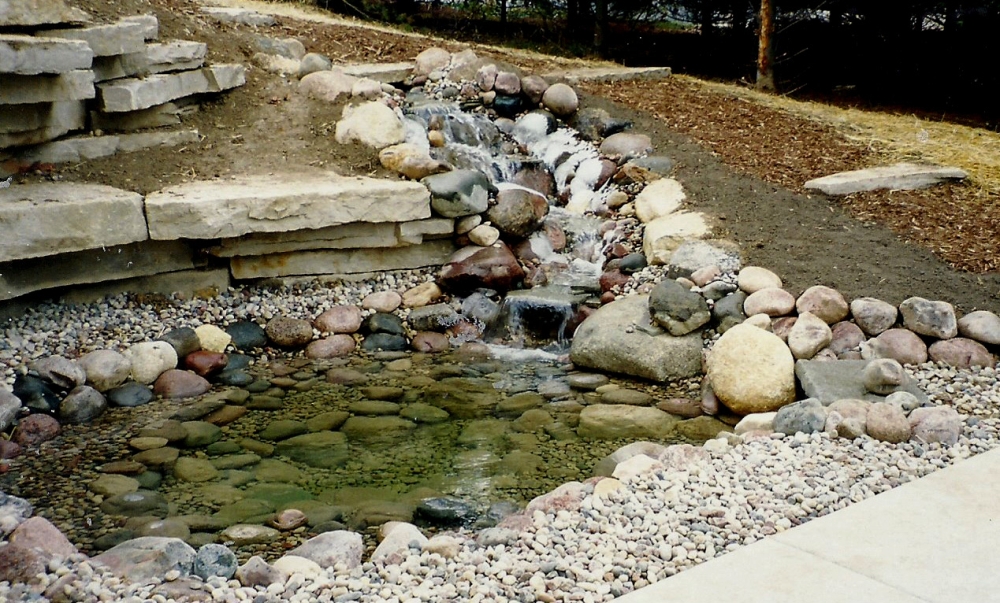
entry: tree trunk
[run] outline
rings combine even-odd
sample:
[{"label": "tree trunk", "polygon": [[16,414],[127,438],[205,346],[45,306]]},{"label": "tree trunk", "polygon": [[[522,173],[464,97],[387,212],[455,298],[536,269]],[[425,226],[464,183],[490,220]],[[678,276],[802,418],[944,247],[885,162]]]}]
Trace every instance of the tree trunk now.
[{"label": "tree trunk", "polygon": [[761,0],[757,78],[756,76],[756,89],[773,93],[776,89],[773,67],[774,56],[773,45],[774,23],[774,9],[772,0]]},{"label": "tree trunk", "polygon": [[499,6],[499,17],[501,28],[502,35],[506,35],[507,29],[507,21],[508,17],[507,12],[508,5],[507,4],[507,0],[498,0]]},{"label": "tree trunk", "polygon": [[701,8],[699,16],[700,22],[700,32],[702,36],[708,36],[713,33],[714,23],[714,15],[713,4],[711,0],[701,0]]},{"label": "tree trunk", "polygon": [[595,0],[596,25],[594,31],[594,48],[602,58],[606,58],[609,31],[608,10],[607,0]]}]

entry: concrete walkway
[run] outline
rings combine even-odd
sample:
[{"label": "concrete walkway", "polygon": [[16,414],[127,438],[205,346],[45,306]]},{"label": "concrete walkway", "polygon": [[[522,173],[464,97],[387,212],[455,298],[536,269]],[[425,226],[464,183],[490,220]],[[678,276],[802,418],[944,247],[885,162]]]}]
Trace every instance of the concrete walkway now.
[{"label": "concrete walkway", "polygon": [[726,600],[747,603],[1000,603],[1000,449],[985,453],[832,514],[758,542],[617,599],[620,603],[718,603]]}]

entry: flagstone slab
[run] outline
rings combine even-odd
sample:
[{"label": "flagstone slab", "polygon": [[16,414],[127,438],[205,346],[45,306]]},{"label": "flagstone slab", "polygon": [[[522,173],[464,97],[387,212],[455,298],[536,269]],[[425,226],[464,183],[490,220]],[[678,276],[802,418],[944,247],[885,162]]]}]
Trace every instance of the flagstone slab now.
[{"label": "flagstone slab", "polygon": [[78,40],[38,38],[33,36],[14,34],[0,34],[0,73],[18,74],[20,75],[57,74],[79,69],[91,68],[93,53],[86,42]]},{"label": "flagstone slab", "polygon": [[142,78],[131,78],[102,83],[98,85],[102,110],[110,113],[135,111],[163,104],[173,100],[197,94],[219,92],[243,85],[245,81],[245,70],[241,64],[218,64],[201,69],[165,74],[157,74]]},{"label": "flagstone slab", "polygon": [[807,181],[804,185],[806,189],[817,190],[830,195],[845,195],[860,192],[882,189],[897,190],[911,190],[924,188],[952,180],[964,180],[969,174],[958,168],[900,163],[896,165],[843,172]]}]

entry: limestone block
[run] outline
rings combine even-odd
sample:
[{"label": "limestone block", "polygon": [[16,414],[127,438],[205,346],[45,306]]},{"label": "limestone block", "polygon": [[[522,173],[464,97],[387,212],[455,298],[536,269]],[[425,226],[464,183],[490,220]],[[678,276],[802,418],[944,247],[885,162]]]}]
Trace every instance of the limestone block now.
[{"label": "limestone block", "polygon": [[177,241],[145,241],[122,246],[113,246],[6,263],[0,278],[0,300],[13,299],[32,292],[74,285],[98,283],[109,281],[191,269],[196,267],[193,251],[185,244]]},{"label": "limestone block", "polygon": [[967,173],[959,168],[901,163],[889,166],[843,172],[807,181],[804,185],[806,189],[818,190],[830,195],[843,195],[879,189],[910,190],[928,187],[949,180],[961,180],[967,178]]},{"label": "limestone block", "polygon": [[237,238],[223,239],[218,246],[209,248],[208,252],[217,257],[256,256],[320,249],[385,248],[400,246],[404,244],[397,235],[397,225],[392,223],[351,223],[332,227],[276,233],[252,233]]},{"label": "limestone block", "polygon": [[55,25],[81,25],[90,22],[90,17],[84,11],[68,6],[65,0],[34,0],[26,2],[22,0],[0,0],[0,27],[31,27]]},{"label": "limestone block", "polygon": [[242,8],[212,7],[202,7],[201,12],[221,22],[258,26],[268,26],[276,24],[273,16],[260,13],[253,10]]},{"label": "limestone block", "polygon": [[368,78],[383,83],[387,83],[391,84],[403,82],[412,72],[414,68],[414,63],[410,62],[400,62],[396,63],[375,63],[353,64],[342,66],[343,73],[359,78]]},{"label": "limestone block", "polygon": [[52,142],[35,146],[14,155],[19,159],[29,164],[37,162],[54,164],[63,163],[79,162],[113,155],[118,150],[119,142],[119,136],[82,136]]},{"label": "limestone block", "polygon": [[84,129],[86,120],[85,103],[81,100],[55,103],[41,103],[9,106],[0,111],[0,148],[42,143],[72,131]]},{"label": "limestone block", "polygon": [[238,64],[220,64],[196,70],[167,74],[158,74],[139,79],[128,79],[103,83],[99,85],[101,106],[106,113],[135,111],[166,103],[173,100],[201,93],[218,92],[245,84],[245,74],[243,66]]},{"label": "limestone block", "polygon": [[62,74],[29,76],[21,75],[0,75],[0,105],[10,105],[69,101],[95,98],[94,73],[89,70],[74,70]]},{"label": "limestone block", "polygon": [[191,41],[176,40],[159,44],[150,44],[146,46],[146,52],[150,73],[158,73],[196,69],[203,67],[207,51],[207,44]]},{"label": "limestone block", "polygon": [[147,236],[141,195],[107,186],[81,183],[60,182],[21,185],[0,189],[0,261],[4,262],[143,241]]},{"label": "limestone block", "polygon": [[157,39],[159,31],[158,30],[158,20],[156,16],[152,14],[145,15],[140,15],[125,17],[120,20],[120,22],[133,22],[138,23],[142,26],[143,36],[146,41]]},{"label": "limestone block", "polygon": [[451,237],[454,233],[455,227],[455,220],[447,218],[433,218],[431,219],[399,224],[398,231],[398,235],[401,241],[411,244],[418,244],[424,240],[428,240]]},{"label": "limestone block", "polygon": [[249,176],[233,180],[190,182],[152,193],[146,199],[146,209],[151,238],[161,240],[182,238],[199,239],[229,238],[255,232],[285,232],[359,222],[396,222],[430,218],[429,193],[425,187],[413,182],[342,176],[332,173],[307,174],[288,173],[271,176]]},{"label": "limestone block", "polygon": [[230,264],[232,276],[236,279],[252,279],[298,275],[337,274],[352,274],[390,270],[414,269],[444,264],[456,248],[450,240],[440,240],[407,247],[380,249],[363,249],[297,252],[254,257],[233,257]]},{"label": "limestone block", "polygon": [[116,23],[80,28],[58,29],[37,32],[35,36],[82,40],[89,45],[95,57],[112,56],[140,52],[144,50],[146,28],[141,22],[133,21],[120,21]]},{"label": "limestone block", "polygon": [[26,35],[8,34],[0,34],[0,73],[6,73],[23,75],[52,74],[64,73],[73,70],[90,68],[93,57],[92,51],[85,42],[73,40],[44,39]]},{"label": "limestone block", "polygon": [[185,107],[175,102],[170,102],[145,109],[131,112],[113,113],[105,113],[93,110],[90,115],[92,128],[107,131],[128,131],[181,124],[181,115],[185,114],[188,109],[197,110],[197,105],[192,105]]},{"label": "limestone block", "polygon": [[149,69],[149,61],[145,52],[139,52],[106,57],[95,57],[92,67],[95,75],[95,82],[99,82],[136,76],[147,73]]}]

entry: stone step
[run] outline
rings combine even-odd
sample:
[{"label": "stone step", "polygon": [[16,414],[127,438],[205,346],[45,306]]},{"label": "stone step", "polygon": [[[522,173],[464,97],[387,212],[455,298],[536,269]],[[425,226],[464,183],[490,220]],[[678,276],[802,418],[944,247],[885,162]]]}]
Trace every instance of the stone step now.
[{"label": "stone step", "polygon": [[99,85],[102,110],[109,113],[136,111],[195,94],[219,92],[245,84],[245,68],[239,64],[220,64],[200,69],[168,74],[158,74],[139,79],[126,79],[103,83]]},{"label": "stone step", "polygon": [[288,173],[271,176],[250,176],[228,180],[200,181],[183,184],[152,193],[146,197],[146,213],[151,237],[158,240],[230,238],[257,232],[283,232],[321,228],[356,222],[399,222],[425,219],[431,216],[429,191],[417,182],[342,176],[328,172],[317,174]]},{"label": "stone step", "polygon": [[143,51],[128,54],[104,57],[96,57],[93,62],[92,68],[95,74],[95,82],[99,82],[141,75],[148,73],[150,65],[147,53]]},{"label": "stone step", "polygon": [[900,163],[896,165],[843,172],[807,181],[804,185],[806,189],[817,190],[830,195],[843,195],[880,189],[899,190],[910,190],[928,187],[950,180],[961,180],[967,178],[968,174],[960,168]]},{"label": "stone step", "polygon": [[391,270],[415,269],[443,265],[456,249],[451,240],[436,240],[417,245],[396,248],[307,251],[249,257],[233,257],[230,262],[231,275],[237,280],[312,275],[353,274]]},{"label": "stone step", "polygon": [[158,26],[159,26],[157,17],[151,13],[144,15],[138,15],[121,18],[119,22],[132,22],[141,24],[144,40],[149,41],[157,39],[159,31]]},{"label": "stone step", "polygon": [[56,29],[37,32],[36,36],[78,40],[82,40],[89,45],[95,57],[106,57],[140,52],[144,50],[147,27],[143,22],[134,20],[122,20],[117,23],[80,28],[62,29]]},{"label": "stone step", "polygon": [[30,164],[38,162],[47,164],[74,163],[110,156],[120,152],[131,152],[158,147],[169,147],[199,143],[200,137],[198,130],[181,130],[98,136],[83,136],[52,142],[25,149],[12,156],[25,163]]},{"label": "stone step", "polygon": [[6,73],[22,75],[57,74],[79,69],[87,69],[92,66],[93,52],[84,41],[40,38],[25,35],[7,34],[0,34],[0,73]]},{"label": "stone step", "polygon": [[42,143],[72,131],[85,129],[86,121],[85,103],[81,101],[69,101],[67,102],[13,105],[0,110],[0,148],[28,145]]},{"label": "stone step", "polygon": [[30,293],[63,287],[104,282],[194,269],[203,264],[188,245],[180,241],[143,241],[126,245],[112,246],[6,263],[0,276],[0,300],[14,299]]},{"label": "stone step", "polygon": [[28,28],[42,26],[76,26],[89,23],[91,19],[88,14],[81,10],[70,6],[63,0],[34,0],[27,2],[16,0],[0,0],[0,27],[7,27]]},{"label": "stone step", "polygon": [[196,69],[201,68],[204,64],[207,51],[207,44],[192,41],[177,40],[169,42],[156,44],[150,44],[146,46],[147,61],[149,72],[154,74],[159,73]]},{"label": "stone step", "polygon": [[23,75],[0,75],[0,105],[14,105],[91,99],[95,97],[94,74],[92,70],[74,70],[62,74],[29,76]]},{"label": "stone step", "polygon": [[57,182],[10,186],[0,190],[0,263],[143,241],[148,238],[141,195],[103,185],[68,182]]},{"label": "stone step", "polygon": [[411,62],[399,62],[395,63],[375,63],[351,64],[342,66],[342,70],[345,74],[360,78],[368,78],[383,83],[395,84],[404,81],[413,71],[415,64]]},{"label": "stone step", "polygon": [[181,124],[181,116],[197,112],[199,108],[195,102],[185,102],[193,99],[179,99],[175,102],[170,102],[134,112],[108,113],[94,111],[90,112],[91,128],[106,131],[128,131],[176,125]]}]

